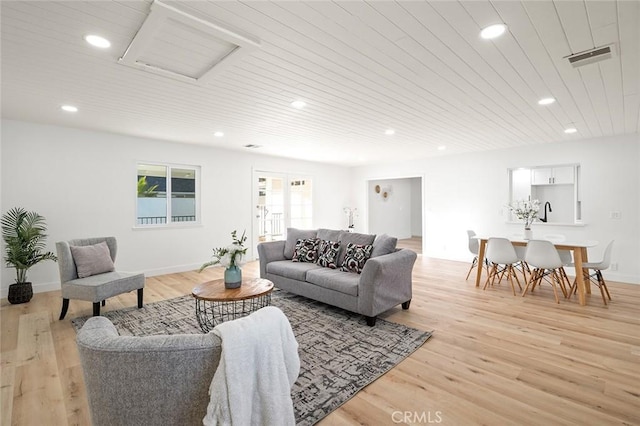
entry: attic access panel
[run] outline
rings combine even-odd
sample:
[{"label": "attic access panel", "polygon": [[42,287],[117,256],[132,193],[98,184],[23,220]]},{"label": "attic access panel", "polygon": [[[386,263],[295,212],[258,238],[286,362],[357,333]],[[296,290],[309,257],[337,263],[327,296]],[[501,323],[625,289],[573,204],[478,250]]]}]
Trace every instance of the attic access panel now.
[{"label": "attic access panel", "polygon": [[260,41],[248,35],[243,35],[221,25],[187,13],[158,1],[154,1],[149,14],[118,63],[168,77],[192,83],[204,84],[223,69],[260,46]]}]

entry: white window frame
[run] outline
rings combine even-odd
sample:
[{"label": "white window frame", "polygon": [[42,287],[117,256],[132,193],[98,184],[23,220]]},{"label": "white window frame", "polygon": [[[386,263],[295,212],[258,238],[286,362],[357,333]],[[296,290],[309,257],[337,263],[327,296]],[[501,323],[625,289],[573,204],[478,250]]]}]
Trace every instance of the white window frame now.
[{"label": "white window frame", "polygon": [[[136,186],[134,190],[135,203],[134,204],[134,229],[152,229],[175,228],[201,226],[201,167],[197,165],[192,165],[160,162],[148,161],[137,161],[135,168],[135,178]],[[138,173],[140,165],[160,166],[166,168],[167,172],[166,179],[166,223],[146,224],[138,224],[138,196],[137,189]],[[173,222],[172,217],[171,195],[172,193],[171,181],[172,169],[185,169],[194,171],[195,183],[195,221],[189,221],[187,222],[181,221]]]}]

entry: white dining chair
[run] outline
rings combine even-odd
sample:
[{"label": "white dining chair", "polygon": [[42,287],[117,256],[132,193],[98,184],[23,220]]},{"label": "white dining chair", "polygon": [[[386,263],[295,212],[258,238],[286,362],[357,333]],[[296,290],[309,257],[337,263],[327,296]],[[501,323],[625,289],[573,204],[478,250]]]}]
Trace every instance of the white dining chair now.
[{"label": "white dining chair", "polygon": [[[564,268],[572,264],[573,261],[571,251],[564,249],[558,249],[558,253],[563,264],[563,267],[559,268],[559,273],[567,286],[567,287],[571,287],[571,283],[568,277]],[[542,239],[544,240],[551,241],[554,245],[566,241],[566,236],[562,234],[545,234]]]},{"label": "white dining chair", "polygon": [[534,290],[536,285],[540,284],[545,276],[550,277],[549,281],[552,286],[556,302],[560,303],[556,287],[556,283],[560,287],[565,297],[567,297],[567,290],[565,286],[565,282],[559,270],[563,265],[561,258],[552,242],[545,240],[530,240],[527,245],[527,249],[525,259],[528,265],[534,268],[532,272],[531,276],[522,293],[523,298],[525,296],[528,289]]},{"label": "white dining chair", "polygon": [[[609,300],[611,300],[611,296],[607,287],[601,271],[610,268],[612,250],[614,241],[612,239],[607,246],[603,255],[603,259],[599,262],[586,262],[582,264],[584,272],[586,272],[584,278],[589,280],[597,286],[600,290],[604,304],[607,305],[607,298],[605,298],[605,292]],[[574,280],[569,291],[568,297],[570,298],[572,294],[576,292],[577,288],[577,280]],[[595,271],[591,274],[587,271],[590,269]],[[573,263],[571,266],[575,266]]]},{"label": "white dining chair", "polygon": [[[478,266],[479,241],[478,239],[474,238],[477,234],[472,230],[467,230],[468,240],[468,248],[471,253],[475,255],[467,275],[465,279],[468,279],[473,268]],[[486,258],[483,262],[484,265],[487,266],[487,271],[489,270]]]},{"label": "white dining chair", "polygon": [[[515,251],[518,257],[518,262],[514,266],[516,269],[521,271],[525,283],[529,282],[528,281],[528,275],[530,275],[531,271],[528,265],[525,260],[526,246],[518,245],[513,245]],[[511,234],[510,237],[511,240],[524,240],[524,234],[519,233],[515,234]]]},{"label": "white dining chair", "polygon": [[489,283],[493,286],[496,277],[498,277],[498,284],[506,274],[511,285],[514,296],[516,295],[513,279],[515,279],[520,289],[522,288],[515,272],[514,266],[519,260],[512,243],[507,238],[489,238],[487,242],[486,251],[486,258],[490,265],[490,271],[483,288],[485,291]]}]

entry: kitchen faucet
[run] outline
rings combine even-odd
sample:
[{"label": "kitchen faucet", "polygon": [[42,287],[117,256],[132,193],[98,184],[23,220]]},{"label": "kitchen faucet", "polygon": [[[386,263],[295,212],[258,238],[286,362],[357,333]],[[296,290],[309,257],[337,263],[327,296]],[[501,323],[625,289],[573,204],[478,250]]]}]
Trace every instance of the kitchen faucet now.
[{"label": "kitchen faucet", "polygon": [[541,222],[545,222],[546,223],[548,221],[547,216],[547,206],[549,212],[552,212],[552,210],[550,202],[546,201],[544,207],[544,217],[539,219]]}]

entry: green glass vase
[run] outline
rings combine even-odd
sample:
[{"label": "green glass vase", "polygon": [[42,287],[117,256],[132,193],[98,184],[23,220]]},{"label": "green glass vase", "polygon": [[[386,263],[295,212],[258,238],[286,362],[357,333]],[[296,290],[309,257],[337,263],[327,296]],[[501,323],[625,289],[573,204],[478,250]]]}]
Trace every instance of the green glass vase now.
[{"label": "green glass vase", "polygon": [[225,269],[224,278],[225,288],[230,289],[240,288],[242,281],[242,275],[241,268],[235,265],[231,265]]}]

